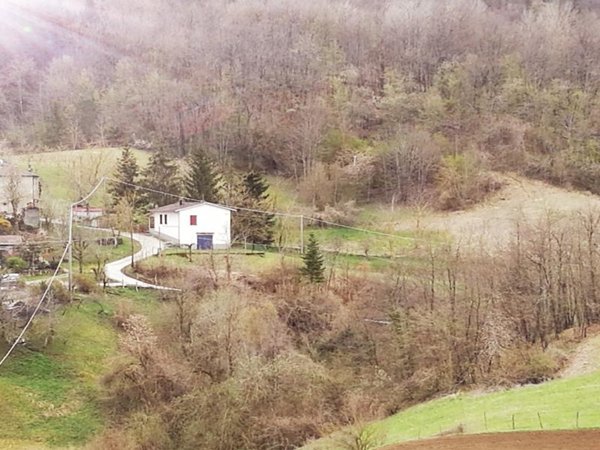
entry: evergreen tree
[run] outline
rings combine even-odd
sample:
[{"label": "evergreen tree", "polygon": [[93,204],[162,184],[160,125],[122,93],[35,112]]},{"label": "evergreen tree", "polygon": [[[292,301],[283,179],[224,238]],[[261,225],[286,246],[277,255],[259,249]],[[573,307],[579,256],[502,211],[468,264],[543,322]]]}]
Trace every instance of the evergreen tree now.
[{"label": "evergreen tree", "polygon": [[134,195],[136,188],[132,185],[136,183],[139,172],[139,167],[136,158],[128,147],[125,147],[122,151],[121,155],[117,163],[117,169],[113,176],[114,179],[122,182],[112,182],[110,186],[109,191],[113,199],[113,205],[117,205],[123,197],[134,197]]},{"label": "evergreen tree", "polygon": [[192,198],[214,203],[219,203],[219,186],[221,179],[220,175],[216,171],[213,164],[202,149],[197,148],[190,154],[189,165],[190,168],[183,181],[184,186],[187,196]]},{"label": "evergreen tree", "polygon": [[321,283],[325,280],[324,275],[324,258],[320,251],[318,243],[313,233],[310,233],[309,238],[304,255],[302,257],[305,266],[301,269],[301,273],[308,278],[311,283]]},{"label": "evergreen tree", "polygon": [[[159,191],[171,193],[177,195],[181,195],[181,181],[179,175],[179,170],[175,161],[170,158],[164,150],[160,149],[153,153],[146,168],[141,173],[142,178],[141,185],[147,188]],[[177,201],[176,197],[149,191],[144,192],[144,200],[146,204],[153,206],[161,206]]]},{"label": "evergreen tree", "polygon": [[[233,223],[233,228],[234,236],[239,240],[244,240],[251,243],[267,245],[273,243],[273,228],[275,219],[273,214],[245,211],[241,208],[235,215]],[[251,172],[244,176],[239,188],[239,197],[238,205],[243,208],[265,211],[271,208],[268,191],[269,186],[266,180],[259,173]]]}]

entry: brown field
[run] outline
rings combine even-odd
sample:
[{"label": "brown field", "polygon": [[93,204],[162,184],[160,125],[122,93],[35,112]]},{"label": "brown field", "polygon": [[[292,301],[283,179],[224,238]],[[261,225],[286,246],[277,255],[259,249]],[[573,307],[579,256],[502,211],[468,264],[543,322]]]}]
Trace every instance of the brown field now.
[{"label": "brown field", "polygon": [[576,431],[555,431],[523,432],[453,436],[425,440],[384,447],[385,450],[524,450],[589,450],[600,449],[600,430],[578,430]]},{"label": "brown field", "polygon": [[[600,208],[600,198],[589,193],[556,187],[541,181],[526,179],[518,176],[498,175],[499,179],[504,183],[504,187],[489,199],[469,209],[449,213],[433,212],[421,218],[421,226],[427,229],[448,232],[463,244],[470,243],[500,245],[504,245],[513,237],[518,221],[528,221],[533,223],[551,212],[566,214],[571,214]],[[414,226],[413,222],[407,221],[404,227],[410,227]],[[398,228],[403,228],[399,223]]]}]

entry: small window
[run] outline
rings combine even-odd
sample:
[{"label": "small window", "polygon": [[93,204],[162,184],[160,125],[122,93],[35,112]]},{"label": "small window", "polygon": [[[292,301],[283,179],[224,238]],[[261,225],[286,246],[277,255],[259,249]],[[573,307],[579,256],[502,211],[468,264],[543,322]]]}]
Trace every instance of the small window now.
[{"label": "small window", "polygon": [[159,222],[162,226],[163,222],[163,215],[161,214],[159,214]]},{"label": "small window", "polygon": [[167,220],[168,216],[166,213],[164,216],[164,224],[167,225]]},{"label": "small window", "polygon": [[195,215],[190,215],[190,225],[194,226],[197,225],[197,216]]}]

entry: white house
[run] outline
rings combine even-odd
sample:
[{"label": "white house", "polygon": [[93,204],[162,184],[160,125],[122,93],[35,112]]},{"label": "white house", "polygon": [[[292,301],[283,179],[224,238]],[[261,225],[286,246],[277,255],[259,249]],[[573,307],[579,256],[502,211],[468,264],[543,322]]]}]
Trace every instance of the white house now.
[{"label": "white house", "polygon": [[176,203],[156,208],[150,211],[150,233],[162,240],[169,241],[177,245],[191,245],[198,249],[218,249],[229,248],[231,244],[231,213],[233,209],[221,205],[205,202],[186,202],[180,201]]}]

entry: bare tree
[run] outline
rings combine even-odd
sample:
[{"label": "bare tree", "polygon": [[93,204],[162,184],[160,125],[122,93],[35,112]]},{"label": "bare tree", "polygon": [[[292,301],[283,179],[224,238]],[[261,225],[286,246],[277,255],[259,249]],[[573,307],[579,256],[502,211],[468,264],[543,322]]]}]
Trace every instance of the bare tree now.
[{"label": "bare tree", "polygon": [[12,208],[12,221],[14,227],[17,224],[22,200],[23,202],[22,178],[20,173],[17,168],[12,167],[9,171],[6,177],[6,181],[4,187],[4,194]]}]

